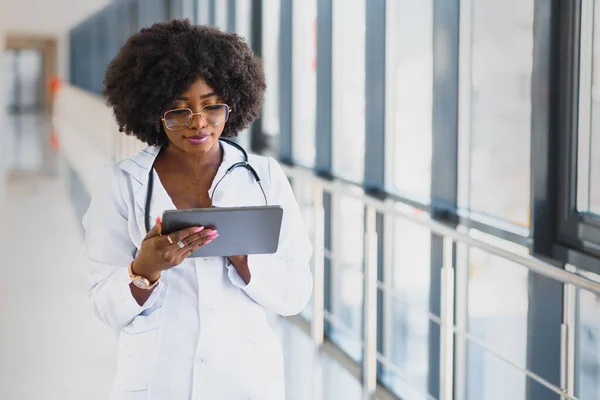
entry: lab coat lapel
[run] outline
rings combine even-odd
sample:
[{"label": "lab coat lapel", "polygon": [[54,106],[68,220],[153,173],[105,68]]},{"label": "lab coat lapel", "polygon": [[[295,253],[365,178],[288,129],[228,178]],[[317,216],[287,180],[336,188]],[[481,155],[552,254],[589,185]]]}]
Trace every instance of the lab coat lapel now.
[{"label": "lab coat lapel", "polygon": [[[145,220],[146,197],[147,195],[149,173],[160,150],[160,147],[153,146],[149,146],[130,158],[123,160],[119,166],[131,176],[131,185],[136,207],[135,213],[138,227],[142,233],[142,237],[146,235]],[[155,174],[154,179],[154,184],[150,209],[150,227],[154,226],[156,218],[161,214],[163,210],[157,210],[157,204],[159,201],[159,197],[157,189],[157,180]]]}]

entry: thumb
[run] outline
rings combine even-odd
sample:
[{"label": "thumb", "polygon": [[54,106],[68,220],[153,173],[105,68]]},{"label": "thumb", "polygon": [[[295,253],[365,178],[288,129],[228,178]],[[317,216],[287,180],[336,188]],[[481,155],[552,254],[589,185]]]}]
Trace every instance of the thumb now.
[{"label": "thumb", "polygon": [[157,217],[156,222],[156,224],[152,228],[147,234],[145,238],[146,239],[147,239],[161,235],[162,229],[162,222],[160,217]]}]

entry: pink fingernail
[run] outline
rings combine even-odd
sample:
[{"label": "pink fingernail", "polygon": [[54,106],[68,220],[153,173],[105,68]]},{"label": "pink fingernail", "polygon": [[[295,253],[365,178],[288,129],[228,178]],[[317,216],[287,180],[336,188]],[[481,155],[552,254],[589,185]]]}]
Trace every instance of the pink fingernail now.
[{"label": "pink fingernail", "polygon": [[194,229],[194,233],[196,233],[200,232],[205,228],[203,227],[198,227]]},{"label": "pink fingernail", "polygon": [[212,240],[213,238],[218,236],[218,233],[215,231],[208,233],[206,236],[211,238]]},{"label": "pink fingernail", "polygon": [[159,217],[157,217],[156,220],[156,224],[160,223],[161,222],[161,218]]}]

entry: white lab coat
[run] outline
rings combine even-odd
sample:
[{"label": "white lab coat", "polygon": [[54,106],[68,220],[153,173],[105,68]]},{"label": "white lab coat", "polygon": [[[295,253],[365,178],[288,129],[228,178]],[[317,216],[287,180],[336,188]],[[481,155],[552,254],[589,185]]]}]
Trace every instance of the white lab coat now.
[{"label": "white lab coat", "polygon": [[[282,227],[278,251],[271,255],[249,255],[248,261],[252,279],[247,286],[224,257],[188,259],[173,269],[163,272],[160,282],[144,305],[140,307],[130,293],[128,267],[139,249],[145,235],[144,216],[148,174],[159,150],[155,147],[148,147],[134,156],[105,168],[84,219],[86,234],[83,252],[89,264],[89,293],[95,314],[118,334],[118,368],[111,394],[112,400],[280,400],[285,399],[282,346],[266,317],[268,310],[285,316],[299,313],[308,302],[312,291],[312,276],[308,265],[312,250],[302,218],[287,178],[278,163],[272,158],[250,155],[249,161],[261,178],[270,205],[281,205],[284,209]],[[264,197],[252,175],[243,168],[237,168],[218,186],[213,199],[213,206],[233,206],[264,205]],[[175,207],[156,174],[150,210],[151,226],[162,212]],[[242,154],[230,145],[223,143],[224,157],[210,191],[233,163],[243,160]],[[253,227],[249,226],[246,233],[251,236]]]}]

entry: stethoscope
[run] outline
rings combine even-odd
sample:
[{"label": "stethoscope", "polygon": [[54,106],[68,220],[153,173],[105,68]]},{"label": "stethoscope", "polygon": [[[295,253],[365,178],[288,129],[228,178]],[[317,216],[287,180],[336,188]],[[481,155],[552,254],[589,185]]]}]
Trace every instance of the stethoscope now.
[{"label": "stethoscope", "polygon": [[[234,170],[237,168],[244,168],[252,174],[256,182],[259,186],[265,201],[265,205],[268,205],[267,197],[266,195],[259,176],[255,169],[248,163],[248,154],[240,145],[230,140],[222,138],[219,138],[219,140],[236,148],[243,154],[243,161],[238,162],[230,166],[222,177],[218,181],[210,197],[211,203],[216,190],[225,177],[229,175]],[[147,191],[145,209],[145,227],[147,232],[151,230],[150,223],[150,206],[153,188],[153,176],[154,168],[152,167],[149,172],[148,179]]]}]

